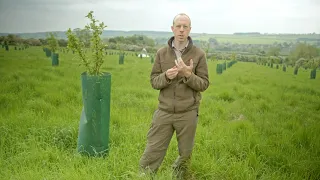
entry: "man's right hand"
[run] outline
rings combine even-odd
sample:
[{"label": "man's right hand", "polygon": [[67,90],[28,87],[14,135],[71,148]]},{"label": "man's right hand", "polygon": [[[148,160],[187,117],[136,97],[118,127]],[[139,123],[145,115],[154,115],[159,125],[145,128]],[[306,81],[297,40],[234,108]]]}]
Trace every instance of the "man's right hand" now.
[{"label": "man's right hand", "polygon": [[165,74],[167,78],[171,80],[175,78],[177,76],[178,72],[178,69],[175,65],[174,67],[167,70]]}]

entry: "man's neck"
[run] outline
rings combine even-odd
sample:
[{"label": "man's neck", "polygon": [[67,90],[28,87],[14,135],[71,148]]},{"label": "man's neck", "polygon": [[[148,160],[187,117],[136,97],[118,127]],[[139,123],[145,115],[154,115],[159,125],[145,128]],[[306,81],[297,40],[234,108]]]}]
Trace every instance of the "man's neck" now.
[{"label": "man's neck", "polygon": [[188,42],[188,40],[187,40],[183,42],[181,42],[174,40],[174,44],[175,48],[179,50],[185,48],[185,47]]}]

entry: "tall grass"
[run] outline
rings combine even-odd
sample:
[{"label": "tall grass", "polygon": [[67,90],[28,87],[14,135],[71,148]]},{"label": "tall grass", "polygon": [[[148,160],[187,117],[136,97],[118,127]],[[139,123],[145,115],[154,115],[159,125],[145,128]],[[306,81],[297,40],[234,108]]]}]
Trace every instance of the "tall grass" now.
[{"label": "tall grass", "polygon": [[[153,113],[157,106],[158,91],[152,89],[149,83],[149,77],[152,66],[149,59],[126,55],[124,65],[118,65],[118,55],[107,55],[102,70],[112,73],[110,135],[110,152],[107,158],[89,158],[80,156],[76,152],[78,126],[82,106],[80,76],[84,69],[78,65],[80,61],[73,58],[72,53],[60,53],[60,66],[51,67],[51,59],[46,58],[42,49],[33,47],[23,51],[0,51],[0,179],[140,179],[138,162],[145,147],[147,133]],[[191,167],[190,179],[241,179],[245,180],[256,179],[320,179],[320,79],[309,80],[309,71],[300,70],[297,76],[293,75],[293,69],[288,68],[287,72],[250,63],[239,62],[219,75],[215,74],[216,62],[208,61],[211,84],[209,88],[203,95],[197,132]],[[171,166],[177,155],[177,143],[174,136],[156,179],[171,179]]]}]

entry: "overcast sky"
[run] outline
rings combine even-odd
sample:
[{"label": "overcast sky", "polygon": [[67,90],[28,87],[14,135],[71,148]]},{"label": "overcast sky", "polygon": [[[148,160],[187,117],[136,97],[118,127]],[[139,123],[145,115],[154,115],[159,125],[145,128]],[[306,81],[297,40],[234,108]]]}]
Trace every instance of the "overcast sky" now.
[{"label": "overcast sky", "polygon": [[0,32],[16,33],[23,32],[65,31],[69,28],[83,28],[88,22],[85,16],[90,10],[94,10],[94,15],[97,19],[102,21],[108,26],[105,30],[140,30],[171,31],[172,19],[177,13],[184,12],[188,14],[192,21],[192,28],[191,32],[198,33],[220,33],[227,34],[237,32],[285,33],[320,33],[320,0],[156,0],[53,0],[0,0]]}]

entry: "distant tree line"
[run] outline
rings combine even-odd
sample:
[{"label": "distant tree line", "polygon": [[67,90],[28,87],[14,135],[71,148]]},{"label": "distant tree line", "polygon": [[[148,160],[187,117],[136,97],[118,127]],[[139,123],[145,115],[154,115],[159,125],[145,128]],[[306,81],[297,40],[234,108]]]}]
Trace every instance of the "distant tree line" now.
[{"label": "distant tree line", "polygon": [[255,54],[250,53],[246,52],[235,52],[223,51],[209,52],[206,57],[210,60],[234,60],[246,62],[256,62],[260,64],[284,64],[287,66],[297,67],[312,68],[320,68],[320,48],[316,47],[315,45],[311,45],[306,43],[298,43],[294,44],[288,55],[280,55],[281,48],[274,46],[269,48],[266,52],[262,51]]},{"label": "distant tree line", "polygon": [[234,32],[236,33],[232,33],[235,35],[262,35],[258,32]]},{"label": "distant tree line", "polygon": [[104,40],[108,46],[107,48],[110,49],[115,49],[131,51],[141,51],[141,47],[145,48],[147,51],[153,53],[157,51],[157,46],[156,48],[154,39],[148,37],[143,35],[132,35],[134,36],[129,36],[123,37],[125,36],[119,36],[111,38],[105,38]]},{"label": "distant tree line", "polygon": [[[14,34],[10,34],[6,36],[0,36],[0,43],[3,44],[7,43],[8,45],[15,46],[21,45],[38,46],[43,46],[48,45],[48,39],[39,38],[41,39],[32,38],[24,39]],[[59,46],[62,47],[67,47],[67,40],[63,39],[59,39],[58,42]]]},{"label": "distant tree line", "polygon": [[[157,48],[155,45],[155,41],[153,39],[143,35],[132,35],[134,36],[129,36],[125,37],[121,36],[110,38],[105,38],[104,37],[103,42],[107,44],[107,49],[121,50],[130,51],[141,51],[144,47],[148,52],[152,53],[156,52]],[[0,43],[3,44],[7,43],[6,44],[14,46],[22,45],[37,46],[47,46],[48,44],[48,38],[44,39],[45,38],[38,38],[40,39],[32,38],[24,39],[14,34],[9,34],[6,36],[0,36]],[[85,47],[89,47],[90,45],[91,32],[87,30],[78,28],[73,30],[75,34],[79,37],[80,41],[83,43]],[[68,41],[65,39],[57,39],[59,47],[67,47]]]}]

